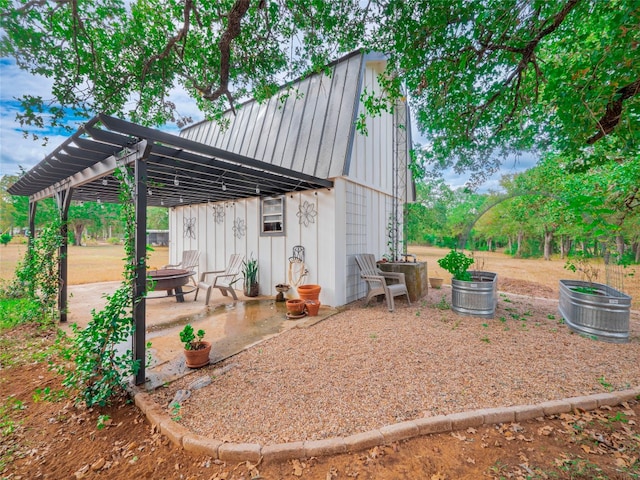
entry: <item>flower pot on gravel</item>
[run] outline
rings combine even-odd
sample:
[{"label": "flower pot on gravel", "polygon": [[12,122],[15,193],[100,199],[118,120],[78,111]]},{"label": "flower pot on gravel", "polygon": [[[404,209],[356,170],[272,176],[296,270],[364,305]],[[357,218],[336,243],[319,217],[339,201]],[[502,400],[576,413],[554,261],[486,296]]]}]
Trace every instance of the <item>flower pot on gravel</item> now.
[{"label": "flower pot on gravel", "polygon": [[321,285],[310,284],[305,285],[301,285],[297,287],[298,294],[301,300],[312,300],[319,301],[319,296],[321,289]]},{"label": "flower pot on gravel", "polygon": [[435,289],[439,289],[441,288],[443,283],[443,279],[441,278],[430,277],[429,280],[430,286]]},{"label": "flower pot on gravel", "polygon": [[210,361],[209,357],[211,349],[211,343],[207,341],[201,341],[202,348],[195,350],[184,350],[185,357],[186,361],[186,366],[190,368],[199,368],[208,365]]}]

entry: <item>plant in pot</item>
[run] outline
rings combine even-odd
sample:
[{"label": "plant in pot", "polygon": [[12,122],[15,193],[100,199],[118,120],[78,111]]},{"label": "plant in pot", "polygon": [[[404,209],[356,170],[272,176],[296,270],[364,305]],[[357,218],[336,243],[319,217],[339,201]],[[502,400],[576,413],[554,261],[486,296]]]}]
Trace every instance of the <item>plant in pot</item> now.
[{"label": "plant in pot", "polygon": [[248,297],[255,297],[259,295],[259,285],[257,280],[258,270],[258,264],[257,259],[254,259],[252,255],[250,259],[243,262],[244,290],[244,295]]},{"label": "plant in pot", "polygon": [[199,329],[196,333],[190,324],[187,324],[179,334],[181,342],[184,344],[184,351],[187,367],[194,368],[198,368],[209,364],[209,356],[211,349],[211,343],[203,340],[206,331]]},{"label": "plant in pot", "polygon": [[452,310],[458,313],[490,318],[494,315],[497,302],[497,274],[492,272],[476,271],[469,271],[469,267],[475,262],[474,258],[456,250],[452,249],[446,256],[438,260],[439,266],[452,274],[452,299],[451,306]]},{"label": "plant in pot", "polygon": [[598,276],[598,270],[585,255],[579,254],[568,260],[564,268],[575,273],[580,273],[583,280],[560,279],[559,284],[559,311],[570,330],[604,341],[616,343],[624,343],[629,341],[629,325],[631,297],[611,286],[595,282]]}]

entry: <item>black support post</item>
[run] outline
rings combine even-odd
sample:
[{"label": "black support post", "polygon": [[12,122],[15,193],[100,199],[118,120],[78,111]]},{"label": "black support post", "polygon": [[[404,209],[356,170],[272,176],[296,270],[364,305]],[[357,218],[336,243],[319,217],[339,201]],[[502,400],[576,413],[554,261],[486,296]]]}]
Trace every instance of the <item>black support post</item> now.
[{"label": "black support post", "polygon": [[134,324],[133,343],[133,354],[134,360],[139,362],[139,367],[135,379],[135,384],[140,385],[145,383],[146,374],[145,369],[146,325],[146,240],[147,218],[146,214],[147,202],[147,166],[146,161],[149,151],[148,146],[141,159],[136,159],[134,166],[135,176],[135,255],[135,273],[133,319]]},{"label": "black support post", "polygon": [[57,192],[55,198],[59,211],[61,223],[60,228],[61,242],[58,253],[58,272],[59,278],[58,301],[58,309],[60,318],[60,322],[67,322],[68,290],[67,291],[68,283],[68,212],[72,195],[72,189],[68,189],[63,191]]}]

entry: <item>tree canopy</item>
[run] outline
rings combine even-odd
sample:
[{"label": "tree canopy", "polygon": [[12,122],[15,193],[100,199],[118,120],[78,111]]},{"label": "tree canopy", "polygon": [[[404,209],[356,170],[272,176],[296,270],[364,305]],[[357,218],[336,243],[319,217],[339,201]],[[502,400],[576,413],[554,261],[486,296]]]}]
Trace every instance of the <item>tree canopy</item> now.
[{"label": "tree canopy", "polygon": [[66,115],[89,116],[97,112],[125,116],[147,125],[189,122],[169,99],[173,88],[182,87],[193,97],[207,118],[217,118],[248,96],[263,99],[275,94],[278,85],[322,67],[331,59],[356,48],[385,52],[390,58],[386,79],[387,97],[367,104],[379,106],[407,93],[418,124],[428,143],[417,157],[422,166],[454,167],[459,171],[470,171],[479,179],[493,171],[508,152],[536,149],[560,154],[577,169],[638,156],[640,104],[640,4],[635,0],[563,0],[555,3],[544,0],[385,0],[362,2],[355,0],[222,0],[214,3],[191,0],[1,0],[3,31],[0,55],[15,58],[21,69],[54,79],[52,99],[32,95],[23,96],[19,119],[25,127],[63,124]]}]

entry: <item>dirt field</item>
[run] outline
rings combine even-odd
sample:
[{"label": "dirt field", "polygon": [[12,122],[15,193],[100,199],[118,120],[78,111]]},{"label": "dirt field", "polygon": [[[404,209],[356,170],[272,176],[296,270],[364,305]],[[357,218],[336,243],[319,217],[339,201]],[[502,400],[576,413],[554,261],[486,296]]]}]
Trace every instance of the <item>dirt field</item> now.
[{"label": "dirt field", "polygon": [[[124,253],[123,247],[106,244],[85,246],[69,246],[68,251],[69,284],[73,285],[109,281],[116,281],[121,279]],[[19,244],[13,242],[6,246],[0,246],[0,280],[5,280],[12,277],[18,262],[24,255],[27,248],[26,244]],[[167,247],[156,247],[150,254],[148,265],[155,267],[159,267],[168,263],[169,254]]]},{"label": "dirt field", "polygon": [[[522,280],[539,284],[549,288],[557,294],[559,279],[580,279],[579,275],[563,269],[566,261],[555,257],[551,262],[540,259],[517,259],[502,253],[492,252],[476,252],[477,265],[472,268],[499,273],[499,288],[503,288],[508,283],[507,279]],[[121,279],[123,251],[122,247],[104,244],[95,246],[69,247],[69,282],[72,285],[117,280]],[[411,246],[409,252],[417,255],[418,259],[428,263],[428,276],[444,278],[444,284],[450,284],[450,275],[438,266],[437,260],[446,254],[447,250],[442,248]],[[26,246],[12,243],[5,247],[0,247],[0,280],[10,279],[13,274],[17,262],[26,250]],[[624,291],[633,297],[632,309],[640,309],[640,265],[627,269],[627,273],[637,272],[635,276],[625,276],[624,281]],[[168,247],[156,247],[154,252],[150,253],[149,265],[154,267],[168,264]],[[604,265],[600,265],[601,270],[597,281],[605,283]]]}]

